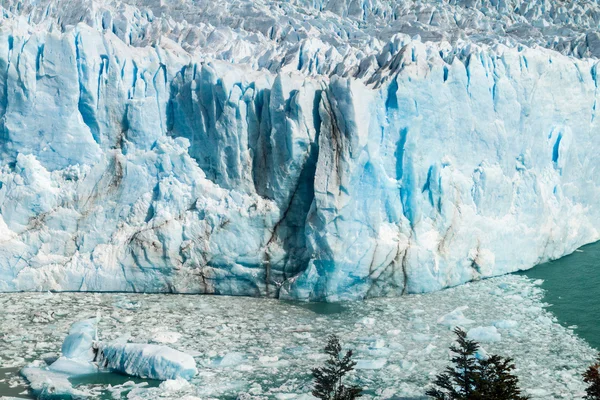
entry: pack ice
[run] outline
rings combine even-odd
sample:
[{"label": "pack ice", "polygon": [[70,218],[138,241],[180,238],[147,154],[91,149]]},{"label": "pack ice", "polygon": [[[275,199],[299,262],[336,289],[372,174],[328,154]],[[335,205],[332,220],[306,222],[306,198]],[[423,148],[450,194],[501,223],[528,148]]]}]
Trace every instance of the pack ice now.
[{"label": "pack ice", "polygon": [[594,3],[561,3],[526,0],[497,1],[370,0],[222,1],[6,0],[0,7],[0,291],[42,290],[213,293],[330,301],[433,291],[477,279],[519,270],[567,254],[581,245],[599,239],[600,211],[596,205],[600,192],[597,110],[597,56],[600,52],[600,38],[589,29],[599,24],[600,6]]}]

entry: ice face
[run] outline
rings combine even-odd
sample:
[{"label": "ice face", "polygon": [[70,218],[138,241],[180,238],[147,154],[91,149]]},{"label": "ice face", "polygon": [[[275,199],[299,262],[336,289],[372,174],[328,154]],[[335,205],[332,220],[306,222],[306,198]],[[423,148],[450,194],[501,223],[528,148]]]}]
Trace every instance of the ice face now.
[{"label": "ice face", "polygon": [[[489,8],[489,4],[422,2],[418,13],[406,3],[368,2],[293,2],[277,7],[265,0],[230,8],[229,2],[183,2],[171,11],[163,2],[80,1],[79,7],[59,1],[2,2],[0,34],[0,291],[41,290],[208,293],[332,301],[426,292],[526,268],[573,251],[576,247],[599,239],[600,211],[595,205],[600,192],[596,143],[597,61],[587,58],[600,48],[584,28],[598,23],[594,5],[569,4],[559,10],[529,1]],[[426,42],[396,32],[409,30],[414,25]],[[452,27],[465,32],[464,38],[441,35]],[[581,31],[564,28],[576,20]],[[549,40],[564,31],[561,40]]]},{"label": "ice face", "polygon": [[[0,366],[23,367],[31,360],[51,359],[67,335],[70,324],[100,313],[102,317],[98,325],[100,340],[106,344],[127,336],[131,342],[155,344],[158,333],[169,331],[180,333],[179,339],[168,346],[194,357],[199,373],[186,384],[180,380],[164,382],[158,387],[123,380],[116,385],[82,383],[74,388],[92,398],[125,397],[132,399],[180,399],[190,396],[198,398],[252,398],[306,399],[311,390],[310,369],[321,365],[327,358],[323,351],[327,335],[338,334],[345,350],[352,349],[361,368],[351,376],[356,383],[369,388],[366,399],[420,398],[436,375],[450,364],[449,346],[456,341],[446,315],[462,313],[465,331],[480,327],[489,333],[493,325],[500,337],[498,341],[483,342],[479,357],[495,354],[514,358],[521,386],[534,400],[580,398],[585,387],[580,375],[594,360],[596,352],[569,329],[561,326],[545,308],[540,287],[521,276],[507,275],[464,285],[435,293],[343,303],[334,309],[326,304],[289,303],[270,299],[252,299],[236,297],[133,294],[49,293],[13,293],[0,296],[0,308],[5,312],[0,327]],[[21,385],[15,376],[9,378],[11,385]]]},{"label": "ice face", "polygon": [[94,341],[97,340],[97,319],[94,318],[74,323],[70,329],[69,334],[63,343],[61,350],[63,356],[70,359],[78,359],[84,361],[93,361],[95,355],[93,349]]}]

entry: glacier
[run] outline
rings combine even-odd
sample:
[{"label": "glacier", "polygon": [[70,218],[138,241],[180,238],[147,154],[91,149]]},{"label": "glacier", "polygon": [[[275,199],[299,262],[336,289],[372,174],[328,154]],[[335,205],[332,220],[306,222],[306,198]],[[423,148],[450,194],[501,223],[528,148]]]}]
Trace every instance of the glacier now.
[{"label": "glacier", "polygon": [[335,301],[428,292],[522,269],[559,257],[600,238],[600,210],[595,206],[600,190],[596,111],[600,41],[593,31],[600,19],[596,3],[559,5],[545,1],[400,1],[354,0],[218,2],[182,0],[178,2],[98,0],[6,0],[0,6],[0,291],[108,291],[196,293],[261,296],[303,300]]}]

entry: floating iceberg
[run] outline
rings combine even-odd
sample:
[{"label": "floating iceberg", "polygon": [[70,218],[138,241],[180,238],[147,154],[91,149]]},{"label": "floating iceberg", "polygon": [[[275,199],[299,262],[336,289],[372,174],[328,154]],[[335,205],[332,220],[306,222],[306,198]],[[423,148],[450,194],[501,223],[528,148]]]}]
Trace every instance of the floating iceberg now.
[{"label": "floating iceberg", "polygon": [[497,330],[495,326],[490,326],[484,327],[480,326],[470,329],[467,333],[467,338],[473,340],[477,342],[487,343],[496,342],[502,340],[502,336]]},{"label": "floating iceberg", "polygon": [[88,393],[74,388],[69,379],[73,377],[99,373],[99,367],[93,362],[95,358],[94,345],[97,338],[97,324],[98,320],[94,318],[74,323],[71,327],[68,335],[65,339],[61,349],[63,355],[47,367],[43,362],[36,362],[22,369],[21,373],[29,383],[32,391],[37,398],[44,399],[83,398],[88,397]]},{"label": "floating iceberg", "polygon": [[165,346],[149,344],[121,343],[107,344],[101,344],[98,349],[100,354],[99,361],[104,367],[129,375],[152,379],[163,380],[190,379],[197,373],[196,364],[192,356]]},{"label": "floating iceberg", "polygon": [[593,168],[598,164],[598,61],[600,37],[588,28],[598,26],[600,11],[596,3],[500,2],[442,1],[401,2],[329,0],[276,3],[266,0],[234,2],[183,1],[176,7],[160,1],[6,0],[0,11],[0,291],[110,291],[230,294],[331,301],[434,291],[470,281],[523,269],[559,257],[600,238],[600,177]]},{"label": "floating iceberg", "polygon": [[74,376],[67,373],[53,371],[51,368],[30,366],[23,369],[21,373],[28,382],[31,389],[36,398],[45,400],[58,399],[69,399],[73,398],[78,399],[89,397],[89,392],[75,389],[69,380],[69,377]]},{"label": "floating iceberg", "polygon": [[97,340],[97,318],[77,322],[72,325],[70,329],[69,334],[65,339],[61,348],[61,351],[64,358],[79,360],[90,362],[95,360],[94,342]]},{"label": "floating iceberg", "polygon": [[457,308],[451,312],[439,318],[438,323],[449,327],[452,329],[456,327],[463,327],[468,325],[474,323],[474,321],[466,317],[463,312],[467,310],[469,306],[462,306]]},{"label": "floating iceberg", "polygon": [[123,343],[119,340],[106,343],[97,340],[97,329],[98,317],[74,323],[62,345],[62,356],[48,366],[41,362],[35,362],[22,369],[21,373],[29,383],[34,394],[40,399],[84,398],[91,395],[85,391],[74,388],[70,380],[73,378],[114,371],[128,375],[159,380],[190,380],[197,372],[196,365],[192,356],[166,346],[149,344]]}]

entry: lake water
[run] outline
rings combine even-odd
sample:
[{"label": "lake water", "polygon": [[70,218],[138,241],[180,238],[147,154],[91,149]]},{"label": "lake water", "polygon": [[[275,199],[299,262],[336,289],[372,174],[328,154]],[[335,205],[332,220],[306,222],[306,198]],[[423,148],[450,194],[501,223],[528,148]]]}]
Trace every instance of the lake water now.
[{"label": "lake water", "polygon": [[596,349],[600,351],[600,241],[583,247],[572,254],[557,260],[540,265],[518,274],[534,279],[544,279],[544,283],[540,286],[545,290],[544,300],[552,305],[548,310],[552,312],[564,326],[576,326],[574,332],[583,338]]}]

